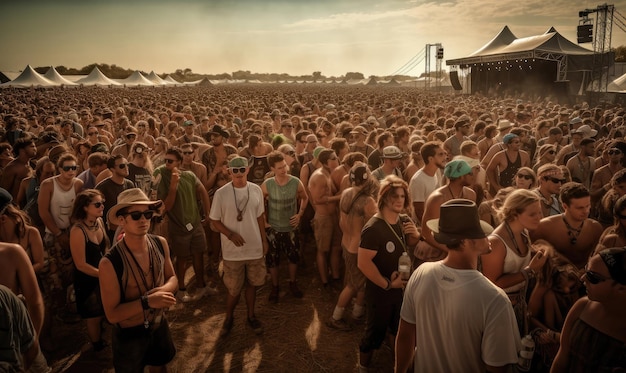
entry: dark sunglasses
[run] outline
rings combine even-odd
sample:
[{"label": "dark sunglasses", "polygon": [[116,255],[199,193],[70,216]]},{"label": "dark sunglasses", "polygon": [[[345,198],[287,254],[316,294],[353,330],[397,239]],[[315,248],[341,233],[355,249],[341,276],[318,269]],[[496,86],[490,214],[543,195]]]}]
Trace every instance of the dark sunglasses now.
[{"label": "dark sunglasses", "polygon": [[241,167],[239,168],[231,168],[232,173],[235,174],[242,173],[242,174],[246,172],[246,168],[245,167]]},{"label": "dark sunglasses", "polygon": [[531,175],[523,174],[517,174],[518,179],[519,178],[523,178],[527,180],[532,180],[532,176]]},{"label": "dark sunglasses", "polygon": [[189,155],[193,154],[193,151],[186,151],[182,153],[185,155]]},{"label": "dark sunglasses", "polygon": [[88,133],[89,136],[96,135],[99,133],[97,132],[92,132]]},{"label": "dark sunglasses", "polygon": [[562,184],[566,182],[568,180],[564,179],[561,179],[553,177],[552,177],[547,176],[543,178],[548,181],[548,180],[556,184]]},{"label": "dark sunglasses", "polygon": [[97,208],[105,207],[104,206],[104,202],[106,201],[100,201],[96,202],[91,203]]},{"label": "dark sunglasses", "polygon": [[151,210],[147,210],[142,212],[140,211],[136,211],[124,214],[124,215],[128,215],[133,219],[131,220],[138,221],[142,216],[147,220],[149,220],[154,216],[155,212]]},{"label": "dark sunglasses", "polygon": [[623,153],[618,149],[611,149],[609,150],[608,150],[607,154],[610,155],[619,155]]},{"label": "dark sunglasses", "polygon": [[129,139],[133,137],[136,137],[136,134],[128,134],[127,133],[126,138]]},{"label": "dark sunglasses", "polygon": [[293,128],[293,126],[291,125],[284,125],[281,127]]},{"label": "dark sunglasses", "polygon": [[124,169],[126,168],[128,164],[126,163],[122,163],[118,165],[119,170],[120,169]]},{"label": "dark sunglasses", "polygon": [[78,167],[76,165],[74,166],[64,166],[63,165],[62,170],[66,172],[72,170],[72,171],[76,171]]},{"label": "dark sunglasses", "polygon": [[605,281],[609,279],[599,274],[589,270],[585,270],[585,276],[589,282],[589,283],[594,284],[594,285]]},{"label": "dark sunglasses", "polygon": [[165,159],[165,162],[169,164],[170,164],[172,163],[176,161],[173,159]]}]

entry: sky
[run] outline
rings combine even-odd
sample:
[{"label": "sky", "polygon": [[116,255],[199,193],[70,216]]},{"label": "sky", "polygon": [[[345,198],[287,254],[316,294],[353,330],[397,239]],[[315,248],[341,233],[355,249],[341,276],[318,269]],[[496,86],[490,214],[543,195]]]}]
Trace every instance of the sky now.
[{"label": "sky", "polygon": [[[79,68],[94,63],[114,64],[124,68],[162,74],[189,67],[194,73],[209,74],[231,73],[240,70],[256,73],[287,73],[291,75],[310,75],[317,70],[327,77],[343,75],[347,72],[360,72],[366,76],[400,73],[417,76],[424,72],[424,61],[419,62],[427,44],[442,43],[445,59],[464,57],[477,50],[499,33],[506,24],[518,38],[541,34],[553,26],[565,37],[576,42],[576,27],[579,22],[578,11],[597,8],[600,2],[573,0],[445,0],[441,1],[411,0],[84,0],[27,1],[2,0],[0,4],[0,71],[21,71],[28,64],[35,67],[52,65]],[[611,46],[626,45],[626,33],[614,22]],[[617,17],[626,21],[626,0],[614,1]],[[592,48],[592,44],[582,44],[587,48]],[[432,59],[431,70],[436,65]]]}]

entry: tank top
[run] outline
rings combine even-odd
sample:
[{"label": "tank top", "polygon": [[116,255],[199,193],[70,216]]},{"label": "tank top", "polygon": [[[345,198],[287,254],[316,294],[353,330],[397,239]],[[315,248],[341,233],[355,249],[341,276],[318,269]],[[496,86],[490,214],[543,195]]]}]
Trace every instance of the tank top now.
[{"label": "tank top", "polygon": [[[77,225],[83,233],[85,241],[85,262],[93,267],[98,268],[99,263],[105,252],[107,245],[107,237],[105,233],[100,243],[96,243],[90,240],[82,225]],[[87,293],[89,293],[98,286],[98,278],[86,274],[82,272],[75,267],[74,279],[75,289],[83,290]],[[100,230],[103,227],[98,223]]]},{"label": "tank top", "polygon": [[289,180],[285,185],[281,186],[277,184],[274,178],[267,179],[266,185],[268,196],[268,221],[274,230],[281,232],[291,232],[293,229],[289,223],[289,219],[296,214],[297,204],[297,192],[299,184],[297,178],[290,176]]},{"label": "tank top", "polygon": [[[59,229],[66,229],[70,227],[70,217],[76,194],[73,181],[72,185],[68,191],[62,189],[56,178],[53,178],[53,192],[50,203],[50,212],[55,223]],[[52,233],[47,228],[46,229],[47,232]]]},{"label": "tank top", "polygon": [[[496,237],[501,240],[505,247],[506,251],[503,268],[503,274],[507,274],[519,272],[520,270],[528,265],[530,261],[530,253],[531,255],[530,248],[525,256],[521,257],[510,248],[504,239],[497,234],[492,233],[491,235]],[[524,282],[514,285],[503,290],[508,294],[513,293],[519,290],[523,287]]]},{"label": "tank top", "polygon": [[500,172],[499,180],[501,187],[507,187],[512,186],[515,176],[517,172],[521,166],[521,156],[518,152],[516,160],[512,163],[505,150],[504,154],[506,158],[507,162],[507,167]]}]

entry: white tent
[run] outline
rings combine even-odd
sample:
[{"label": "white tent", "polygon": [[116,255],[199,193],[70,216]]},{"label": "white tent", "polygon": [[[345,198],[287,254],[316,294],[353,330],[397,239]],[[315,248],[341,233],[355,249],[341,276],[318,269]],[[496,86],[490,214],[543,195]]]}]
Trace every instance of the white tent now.
[{"label": "white tent", "polygon": [[166,85],[173,84],[166,81],[161,78],[153,71],[151,71],[151,72],[146,78],[152,82],[157,85]]},{"label": "white tent", "polygon": [[178,85],[180,85],[183,84],[177,81],[173,78],[172,79],[171,75],[167,75],[163,80],[171,84]]},{"label": "white tent", "polygon": [[81,84],[87,86],[121,86],[121,84],[107,77],[99,70],[96,65],[93,70],[84,78],[76,81],[77,84]]},{"label": "white tent", "polygon": [[61,85],[74,86],[77,84],[65,78],[57,72],[57,70],[53,67],[55,66],[51,66],[44,76],[46,78],[57,85]]},{"label": "white tent", "polygon": [[624,74],[614,80],[608,84],[607,89],[609,91],[621,91],[626,90],[626,74]]},{"label": "white tent", "polygon": [[118,82],[127,86],[154,86],[155,84],[142,75],[139,71],[134,71],[130,76],[125,79],[122,79],[118,80]]},{"label": "white tent", "polygon": [[0,87],[17,87],[21,88],[36,87],[52,87],[56,85],[55,83],[49,80],[38,73],[28,64],[25,69],[18,77],[11,81],[6,83],[1,84]]}]

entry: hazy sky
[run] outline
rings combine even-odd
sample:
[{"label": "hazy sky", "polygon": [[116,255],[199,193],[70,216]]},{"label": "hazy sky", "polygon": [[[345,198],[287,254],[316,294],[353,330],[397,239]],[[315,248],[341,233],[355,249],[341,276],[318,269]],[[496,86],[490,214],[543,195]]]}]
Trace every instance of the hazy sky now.
[{"label": "hazy sky", "polygon": [[[261,73],[272,72],[299,75],[320,71],[327,76],[337,76],[356,70],[366,75],[387,75],[395,72],[424,48],[425,44],[443,43],[446,59],[464,57],[481,47],[507,25],[518,38],[544,33],[551,25],[575,43],[578,11],[587,8],[594,9],[604,2],[568,0],[460,0],[438,1],[414,0],[189,0],[176,1],[156,0],[83,0],[27,1],[1,0],[0,5],[0,71],[19,71],[30,63],[33,67],[54,65],[79,68],[92,63],[114,64],[126,68],[167,73],[186,68],[198,73],[214,74],[244,70]],[[626,33],[614,25],[612,46],[626,45]],[[626,14],[626,0],[612,2],[620,14]],[[418,75],[424,71],[423,61],[410,71],[410,75]]]}]

